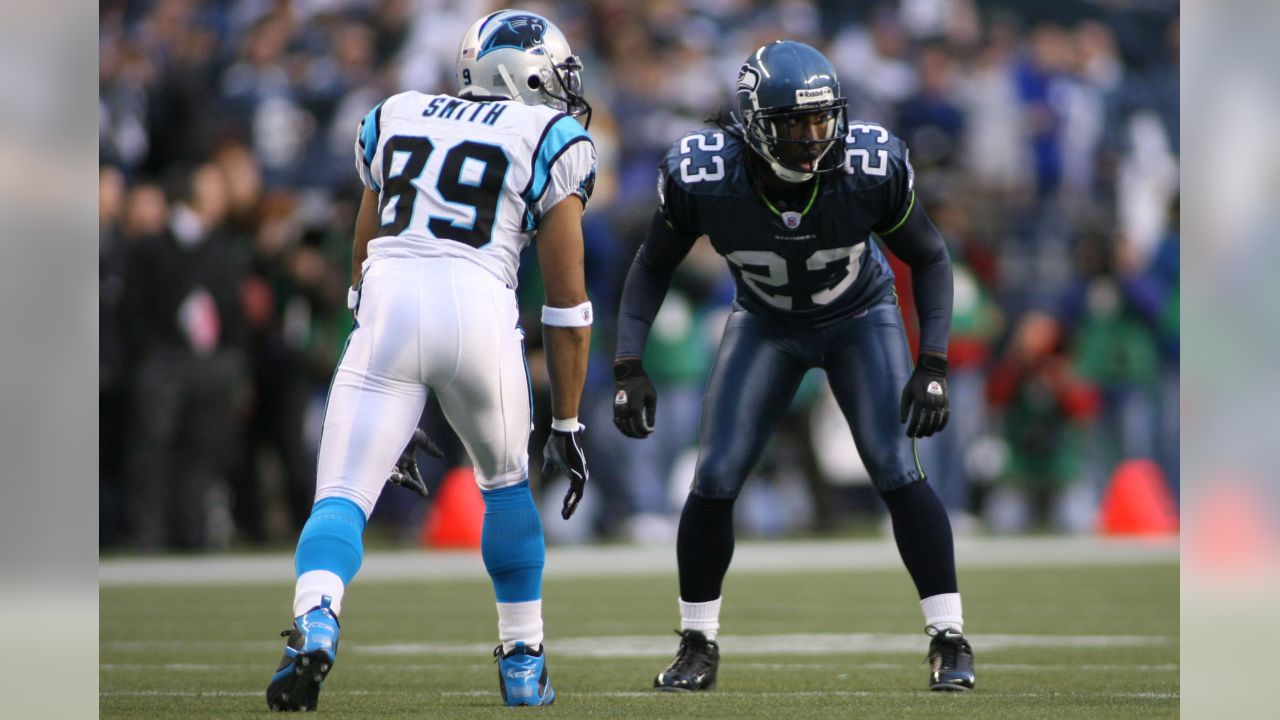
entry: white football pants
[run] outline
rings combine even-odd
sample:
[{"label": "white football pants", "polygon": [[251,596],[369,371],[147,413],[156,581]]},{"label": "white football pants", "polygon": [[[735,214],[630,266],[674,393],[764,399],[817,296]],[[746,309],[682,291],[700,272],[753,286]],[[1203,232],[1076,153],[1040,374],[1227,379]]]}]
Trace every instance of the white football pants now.
[{"label": "white football pants", "polygon": [[388,476],[417,426],[429,389],[437,394],[446,418],[462,440],[475,467],[477,483],[485,490],[513,485],[527,478],[527,445],[531,427],[530,389],[514,290],[484,269],[463,259],[380,258],[366,263],[356,320],[358,325],[352,332],[330,388],[319,453],[316,500],[337,496],[356,502],[369,516]]}]

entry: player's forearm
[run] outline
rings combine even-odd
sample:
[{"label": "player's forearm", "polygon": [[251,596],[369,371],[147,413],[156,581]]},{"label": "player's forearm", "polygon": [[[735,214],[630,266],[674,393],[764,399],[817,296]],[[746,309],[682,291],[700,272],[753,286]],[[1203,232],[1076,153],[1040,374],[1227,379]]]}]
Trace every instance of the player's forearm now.
[{"label": "player's forearm", "polygon": [[625,282],[619,310],[617,357],[641,357],[654,320],[671,283],[671,274],[663,272],[646,261],[642,247],[634,259]]},{"label": "player's forearm", "polygon": [[581,226],[583,205],[579,197],[571,196],[558,203],[543,216],[538,235],[538,257],[546,295],[542,316],[544,346],[551,387],[553,419],[565,420],[577,417],[580,398],[586,374],[592,312],[586,292],[584,270],[584,244]]},{"label": "player's forearm", "polygon": [[564,419],[578,417],[580,399],[585,382],[588,360],[591,330],[590,326],[576,327],[559,327],[543,324],[543,336],[548,373],[550,378],[552,414],[553,418]]},{"label": "player's forearm", "polygon": [[672,275],[692,246],[693,240],[682,238],[667,224],[660,214],[655,213],[648,238],[637,252],[625,281],[619,311],[617,357],[641,357],[653,322],[670,287]]},{"label": "player's forearm", "polygon": [[917,205],[909,218],[897,231],[887,235],[885,239],[891,250],[911,267],[914,298],[920,327],[920,348],[922,352],[931,352],[945,356],[952,317],[953,297],[953,271],[945,241],[922,207]]},{"label": "player's forearm", "polygon": [[360,285],[363,264],[368,255],[368,244],[378,232],[380,225],[377,209],[378,201],[378,195],[366,189],[364,193],[357,217],[353,241],[351,283],[352,289]]},{"label": "player's forearm", "polygon": [[913,267],[913,293],[920,325],[920,351],[931,351],[946,355],[953,310],[953,275],[949,257],[944,246],[934,258],[918,267]]}]

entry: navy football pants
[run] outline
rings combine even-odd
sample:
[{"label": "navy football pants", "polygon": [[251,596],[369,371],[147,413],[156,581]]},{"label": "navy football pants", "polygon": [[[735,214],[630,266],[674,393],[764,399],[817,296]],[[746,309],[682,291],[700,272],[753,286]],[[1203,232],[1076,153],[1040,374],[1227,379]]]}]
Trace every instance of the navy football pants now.
[{"label": "navy football pants", "polygon": [[824,369],[835,397],[850,426],[856,446],[878,492],[885,493],[923,479],[912,442],[899,419],[900,395],[913,370],[898,305],[891,300],[822,329],[796,328],[737,308],[728,320],[703,403],[700,425],[700,451],[692,493],[708,499],[735,499],[787,409],[806,370],[815,367]]}]

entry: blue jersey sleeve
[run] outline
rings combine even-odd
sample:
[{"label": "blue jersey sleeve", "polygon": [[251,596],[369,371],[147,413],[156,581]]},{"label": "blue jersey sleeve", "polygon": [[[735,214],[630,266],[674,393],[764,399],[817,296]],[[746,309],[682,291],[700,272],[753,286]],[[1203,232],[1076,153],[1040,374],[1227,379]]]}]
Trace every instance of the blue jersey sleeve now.
[{"label": "blue jersey sleeve", "polygon": [[362,184],[370,190],[377,193],[381,191],[380,182],[380,172],[376,172],[373,166],[373,160],[377,150],[380,132],[381,114],[383,103],[381,102],[362,118],[357,128],[356,139],[354,147],[356,168]]}]

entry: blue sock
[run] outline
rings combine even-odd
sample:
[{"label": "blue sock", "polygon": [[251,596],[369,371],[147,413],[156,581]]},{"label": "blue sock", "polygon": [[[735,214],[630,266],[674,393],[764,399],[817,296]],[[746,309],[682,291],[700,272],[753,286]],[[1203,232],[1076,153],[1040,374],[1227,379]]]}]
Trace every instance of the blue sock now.
[{"label": "blue sock", "polygon": [[363,510],[353,502],[344,498],[330,497],[321,500],[313,506],[312,512],[301,533],[295,556],[295,571],[298,576],[312,570],[326,570],[339,576],[345,584],[349,583],[361,566],[363,557],[362,534],[366,521]]},{"label": "blue sock", "polygon": [[538,600],[541,596],[541,580],[545,559],[545,542],[539,516],[533,500],[528,480],[515,485],[482,493],[486,508],[484,519],[481,546],[484,563],[492,579],[497,601],[501,603],[512,603]]}]

